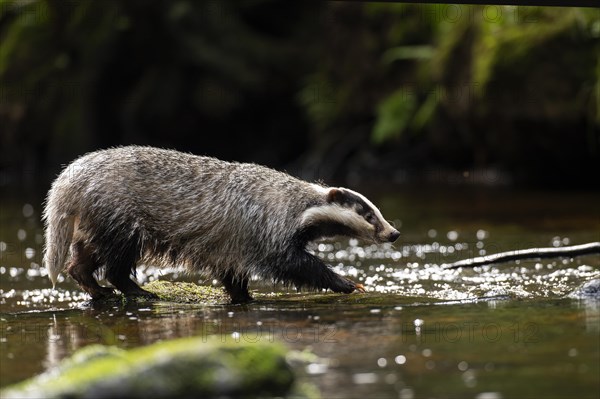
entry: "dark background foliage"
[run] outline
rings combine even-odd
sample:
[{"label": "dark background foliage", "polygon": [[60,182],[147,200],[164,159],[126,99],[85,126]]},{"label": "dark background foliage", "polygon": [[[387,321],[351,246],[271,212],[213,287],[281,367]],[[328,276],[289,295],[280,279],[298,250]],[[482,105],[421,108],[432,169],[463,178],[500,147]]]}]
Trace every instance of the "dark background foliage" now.
[{"label": "dark background foliage", "polygon": [[0,0],[0,186],[47,184],[63,164],[89,150],[132,143],[169,147],[232,160],[251,161],[286,169],[305,178],[320,178],[347,184],[431,182],[598,188],[600,125],[600,15],[597,9],[490,6],[410,5],[388,3],[322,2],[276,0],[243,1],[135,0]]}]

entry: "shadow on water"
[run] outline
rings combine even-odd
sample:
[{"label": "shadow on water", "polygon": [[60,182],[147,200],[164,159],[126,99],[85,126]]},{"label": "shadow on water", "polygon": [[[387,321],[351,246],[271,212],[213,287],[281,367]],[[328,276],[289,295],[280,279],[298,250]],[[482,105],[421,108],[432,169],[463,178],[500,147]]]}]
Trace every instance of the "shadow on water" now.
[{"label": "shadow on water", "polygon": [[[3,201],[0,224],[0,383],[3,387],[52,367],[76,349],[96,342],[128,348],[183,336],[218,336],[225,342],[283,342],[291,349],[315,353],[310,361],[293,361],[294,367],[306,379],[317,384],[326,398],[359,397],[403,398],[420,397],[476,397],[486,392],[492,397],[597,397],[600,380],[600,301],[592,297],[568,298],[568,294],[585,282],[600,278],[600,260],[597,255],[570,259],[532,260],[465,270],[446,270],[440,265],[472,256],[536,246],[559,246],[600,240],[598,195],[453,191],[371,195],[404,234],[396,245],[365,245],[353,239],[318,243],[310,249],[343,274],[363,283],[368,292],[363,295],[317,295],[309,293],[285,293],[284,289],[256,281],[251,284],[259,299],[246,305],[130,301],[93,306],[69,279],[61,278],[54,291],[41,265],[42,237],[39,215],[39,201]],[[180,270],[140,266],[138,274],[141,283],[160,280],[198,281],[198,276],[184,276]],[[262,296],[274,291],[282,294],[271,297]]]}]

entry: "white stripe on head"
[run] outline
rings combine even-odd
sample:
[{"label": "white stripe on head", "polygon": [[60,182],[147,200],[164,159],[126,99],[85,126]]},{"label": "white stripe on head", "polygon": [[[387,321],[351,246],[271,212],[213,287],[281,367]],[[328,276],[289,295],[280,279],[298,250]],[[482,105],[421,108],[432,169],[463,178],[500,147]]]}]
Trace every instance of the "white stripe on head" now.
[{"label": "white stripe on head", "polygon": [[301,220],[301,225],[304,226],[316,225],[327,222],[334,222],[348,227],[357,233],[361,233],[365,231],[372,231],[373,227],[368,223],[359,215],[355,211],[336,204],[329,204],[325,205],[308,208],[302,215]]},{"label": "white stripe on head", "polygon": [[378,208],[369,200],[363,195],[355,191],[345,188],[342,189],[357,196],[363,200],[373,211],[378,220],[380,220],[384,226],[389,226],[391,227]]},{"label": "white stripe on head", "polygon": [[[336,221],[354,228],[359,227],[358,223],[361,222],[361,230],[365,229],[364,219],[359,215],[343,206],[337,205],[337,208],[330,208],[336,204],[331,204],[327,211],[313,211],[314,214],[309,219],[314,221],[319,220],[323,220]],[[338,190],[354,195],[359,198],[371,209],[375,216],[380,222],[384,228],[384,231],[391,231],[396,230],[387,221],[383,216],[380,210],[368,199],[363,195],[353,190],[342,187],[325,187],[311,182],[311,185],[320,195],[327,196],[331,190]],[[309,215],[310,209],[303,214],[302,224],[304,225],[305,219],[305,215]],[[370,226],[367,222],[366,224]]]}]

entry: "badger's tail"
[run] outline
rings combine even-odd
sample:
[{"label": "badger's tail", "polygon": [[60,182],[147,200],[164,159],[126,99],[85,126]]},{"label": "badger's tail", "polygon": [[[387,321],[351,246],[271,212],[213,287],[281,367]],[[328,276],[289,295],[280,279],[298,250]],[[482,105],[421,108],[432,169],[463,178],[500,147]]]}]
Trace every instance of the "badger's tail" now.
[{"label": "badger's tail", "polygon": [[54,288],[58,276],[65,266],[65,262],[68,254],[74,231],[75,217],[66,213],[60,211],[49,201],[44,212],[45,226],[45,245],[43,262],[47,270],[50,279]]}]

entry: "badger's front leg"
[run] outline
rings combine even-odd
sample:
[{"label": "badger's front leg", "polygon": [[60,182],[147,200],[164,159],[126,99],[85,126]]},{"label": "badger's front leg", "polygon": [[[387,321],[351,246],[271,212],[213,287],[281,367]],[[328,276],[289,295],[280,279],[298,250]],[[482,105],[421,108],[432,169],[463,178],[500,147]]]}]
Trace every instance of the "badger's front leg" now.
[{"label": "badger's front leg", "polygon": [[232,304],[236,304],[245,303],[249,302],[253,300],[248,290],[248,278],[246,277],[236,276],[232,271],[228,271],[221,279],[226,291],[229,295],[231,299]]},{"label": "badger's front leg", "polygon": [[277,280],[285,282],[292,282],[298,288],[321,289],[330,289],[335,292],[344,293],[350,293],[356,290],[364,292],[363,284],[358,284],[336,273],[327,265],[318,258],[302,249],[296,249],[287,254],[287,261],[284,266],[278,269],[276,275]]}]

